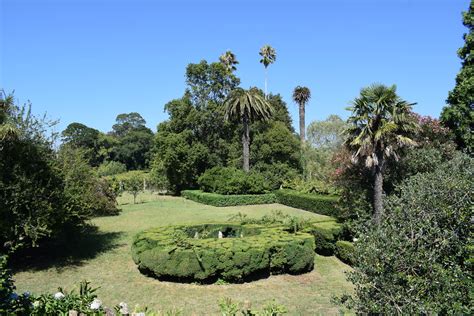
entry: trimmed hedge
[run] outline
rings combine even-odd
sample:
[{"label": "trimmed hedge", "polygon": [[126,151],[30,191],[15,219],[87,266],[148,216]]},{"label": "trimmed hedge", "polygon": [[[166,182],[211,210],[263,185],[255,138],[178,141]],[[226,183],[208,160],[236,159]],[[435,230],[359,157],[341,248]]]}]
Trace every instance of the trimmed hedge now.
[{"label": "trimmed hedge", "polygon": [[210,193],[204,192],[200,190],[184,190],[180,192],[184,198],[192,200],[201,203],[219,207],[232,206],[245,205],[266,204],[277,203],[276,195],[272,193],[255,195],[223,195],[214,193]]},{"label": "trimmed hedge", "polygon": [[340,237],[342,230],[342,225],[334,221],[326,221],[324,222],[319,222],[311,223],[304,231],[309,233],[314,236],[315,242],[315,250],[317,254],[328,256],[335,254],[336,247],[336,243]]},{"label": "trimmed hedge", "polygon": [[[139,269],[143,272],[150,273],[158,278],[180,281],[191,281],[210,282],[220,279],[233,282],[239,282],[254,276],[285,273],[299,273],[310,271],[314,264],[314,237],[307,233],[301,232],[294,234],[287,231],[281,226],[226,224],[208,224],[189,226],[170,226],[156,228],[139,233],[135,236],[132,246],[132,256]],[[219,231],[223,232],[225,238],[216,238]]]},{"label": "trimmed hedge", "polygon": [[320,195],[308,193],[304,193],[292,190],[286,189],[281,189],[274,192],[279,203],[289,206],[325,215],[333,216],[337,214],[335,206],[338,200],[338,196],[324,195]]},{"label": "trimmed hedge", "polygon": [[336,256],[342,261],[350,265],[354,264],[355,260],[354,250],[354,246],[352,242],[340,240],[336,242]]}]

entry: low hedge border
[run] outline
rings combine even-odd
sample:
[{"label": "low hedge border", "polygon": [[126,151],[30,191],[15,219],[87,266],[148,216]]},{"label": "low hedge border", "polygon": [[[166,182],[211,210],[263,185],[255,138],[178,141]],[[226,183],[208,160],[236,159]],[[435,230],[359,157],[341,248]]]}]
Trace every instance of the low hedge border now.
[{"label": "low hedge border", "polygon": [[279,203],[292,207],[301,209],[324,215],[335,216],[337,213],[336,207],[335,207],[338,200],[338,196],[324,195],[320,195],[309,193],[304,193],[292,190],[286,189],[281,189],[274,192]]},{"label": "low hedge border", "polygon": [[200,190],[182,190],[181,195],[185,198],[197,202],[218,207],[233,206],[246,205],[265,204],[278,203],[275,194],[271,193],[254,195],[223,195],[214,193],[210,193],[204,192]]},{"label": "low hedge border", "polygon": [[[287,273],[296,274],[312,270],[314,263],[314,237],[307,233],[299,232],[295,234],[287,231],[281,226],[267,226],[251,224],[245,225],[225,223],[221,224],[183,225],[161,227],[148,230],[135,235],[132,246],[132,256],[141,271],[162,279],[181,281],[188,281],[211,282],[220,279],[233,282],[240,282],[253,277],[263,275]],[[216,238],[219,231],[223,232],[225,238]]]}]

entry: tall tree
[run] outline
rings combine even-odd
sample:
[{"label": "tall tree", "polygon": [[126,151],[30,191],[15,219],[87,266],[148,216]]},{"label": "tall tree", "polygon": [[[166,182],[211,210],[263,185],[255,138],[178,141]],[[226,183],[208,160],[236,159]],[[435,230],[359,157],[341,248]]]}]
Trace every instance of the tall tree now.
[{"label": "tall tree", "polygon": [[441,121],[445,126],[450,128],[454,132],[456,139],[459,148],[465,149],[472,154],[474,151],[474,53],[474,1],[471,1],[468,12],[463,12],[463,24],[468,28],[469,32],[464,35],[465,45],[458,50],[458,55],[462,60],[462,67],[456,78],[456,86],[449,94],[447,101],[448,105],[443,110],[441,114]]},{"label": "tall tree", "polygon": [[124,135],[131,130],[137,129],[145,127],[146,122],[140,114],[136,112],[129,113],[124,113],[117,115],[116,120],[116,124],[112,125],[113,132],[115,135],[120,137]]},{"label": "tall tree", "polygon": [[243,170],[247,172],[250,170],[249,162],[250,158],[249,148],[250,144],[250,135],[249,126],[250,122],[257,120],[268,120],[271,116],[274,108],[263,98],[262,98],[257,89],[245,90],[241,88],[237,88],[230,93],[229,97],[224,104],[224,116],[226,120],[237,119],[241,120],[243,125],[242,143],[243,147]]},{"label": "tall tree", "polygon": [[219,57],[220,63],[222,63],[230,73],[236,70],[236,66],[235,65],[239,64],[234,53],[233,54],[230,50],[228,51],[227,51]]},{"label": "tall tree", "polygon": [[345,143],[351,152],[354,164],[358,162],[361,158],[365,160],[365,166],[371,169],[374,176],[373,181],[373,195],[374,219],[376,224],[380,224],[383,208],[382,200],[383,192],[383,175],[388,157],[392,157],[398,160],[397,152],[400,147],[413,145],[414,141],[408,136],[418,127],[410,114],[413,105],[401,99],[396,93],[396,86],[387,87],[380,84],[374,84],[361,90],[359,97],[355,98],[350,109],[352,113],[348,120],[349,126],[346,130],[348,137]]},{"label": "tall tree", "polygon": [[269,45],[264,45],[261,49],[259,54],[262,57],[260,61],[264,66],[265,68],[265,98],[267,98],[267,86],[268,72],[267,68],[268,66],[276,61],[276,52],[274,48]]},{"label": "tall tree", "polygon": [[4,90],[0,90],[0,140],[14,137],[18,134],[18,130],[12,121],[11,116],[11,112],[14,106],[13,94],[7,95]]},{"label": "tall tree", "polygon": [[293,95],[293,99],[299,106],[299,120],[300,134],[301,144],[303,145],[305,142],[305,106],[311,97],[311,93],[309,88],[300,86],[297,86],[294,90]]}]

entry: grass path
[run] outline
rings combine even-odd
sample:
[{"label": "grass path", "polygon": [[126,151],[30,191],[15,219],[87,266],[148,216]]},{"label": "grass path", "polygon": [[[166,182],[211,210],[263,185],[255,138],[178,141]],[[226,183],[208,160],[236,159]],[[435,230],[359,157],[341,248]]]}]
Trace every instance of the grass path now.
[{"label": "grass path", "polygon": [[330,302],[332,296],[351,291],[351,286],[345,279],[344,271],[350,268],[334,257],[315,256],[315,268],[312,272],[298,276],[280,275],[244,284],[226,285],[203,285],[162,282],[140,274],[131,258],[130,252],[131,240],[136,233],[142,230],[161,225],[226,221],[231,216],[239,212],[246,214],[250,217],[260,217],[274,210],[280,210],[287,214],[310,217],[316,220],[324,221],[330,218],[277,204],[253,206],[218,208],[200,204],[177,197],[168,197],[149,195],[143,195],[138,199],[145,202],[140,204],[123,204],[130,202],[130,196],[120,198],[122,212],[119,216],[95,218],[92,223],[98,227],[98,231],[92,232],[86,240],[79,240],[67,249],[57,249],[45,259],[30,263],[15,273],[14,277],[19,291],[29,291],[33,293],[47,292],[54,293],[60,285],[67,290],[73,289],[81,280],[91,281],[93,286],[100,286],[98,295],[108,307],[124,301],[132,306],[136,304],[145,305],[154,310],[182,309],[184,315],[211,315],[218,314],[217,300],[222,297],[229,297],[237,301],[250,300],[256,308],[273,299],[288,307],[291,315],[339,315],[339,309]]}]

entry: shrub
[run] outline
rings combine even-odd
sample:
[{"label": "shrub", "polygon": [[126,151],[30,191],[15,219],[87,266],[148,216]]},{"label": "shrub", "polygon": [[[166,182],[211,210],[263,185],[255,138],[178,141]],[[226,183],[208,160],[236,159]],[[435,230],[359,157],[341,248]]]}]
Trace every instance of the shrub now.
[{"label": "shrub", "polygon": [[[193,226],[171,226],[157,228],[142,232],[135,236],[132,246],[132,253],[133,259],[141,271],[148,272],[159,278],[190,281],[214,281],[219,278],[226,281],[239,282],[253,276],[262,274],[299,273],[312,270],[314,262],[314,239],[309,233],[291,233],[280,226],[244,225],[236,224],[205,224]],[[220,231],[225,238],[217,238]]]},{"label": "shrub", "polygon": [[278,202],[275,196],[273,193],[254,195],[224,195],[212,193],[203,192],[199,190],[185,190],[180,192],[184,198],[192,200],[196,202],[219,207],[242,205],[269,204]]},{"label": "shrub", "polygon": [[320,195],[305,193],[298,192],[292,190],[282,189],[274,192],[276,196],[279,203],[289,206],[313,212],[320,214],[332,216],[336,214],[336,210],[335,207],[338,200],[338,196],[324,195]]},{"label": "shrub", "polygon": [[247,173],[240,169],[229,167],[214,167],[204,172],[198,179],[198,183],[202,191],[207,192],[229,195],[246,194],[260,194],[267,191],[267,185],[264,178],[261,174],[254,172]]},{"label": "shrub", "polygon": [[99,176],[107,176],[116,175],[121,173],[125,173],[127,171],[126,166],[126,165],[120,162],[116,161],[105,161],[97,168],[97,172]]},{"label": "shrub", "polygon": [[336,247],[336,256],[342,261],[350,265],[351,265],[355,262],[354,247],[353,243],[349,242],[350,241],[338,240],[335,245]]},{"label": "shrub", "polygon": [[325,255],[334,255],[336,248],[336,243],[340,237],[342,230],[342,225],[337,223],[334,221],[330,221],[326,222],[321,222],[311,223],[311,225],[304,230],[314,236],[315,242],[315,250],[318,254]]},{"label": "shrub", "polygon": [[472,214],[474,178],[474,159],[461,154],[451,161],[440,166],[434,172],[415,175],[396,188],[398,194],[388,197],[385,206],[385,213],[379,226],[369,229],[361,235],[359,240],[355,245],[355,270],[349,276],[349,280],[355,284],[355,294],[351,297],[346,297],[349,307],[353,307],[359,314],[472,314],[473,306],[472,295],[472,243]]}]

